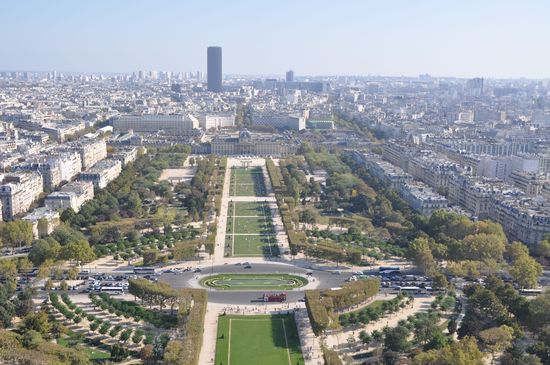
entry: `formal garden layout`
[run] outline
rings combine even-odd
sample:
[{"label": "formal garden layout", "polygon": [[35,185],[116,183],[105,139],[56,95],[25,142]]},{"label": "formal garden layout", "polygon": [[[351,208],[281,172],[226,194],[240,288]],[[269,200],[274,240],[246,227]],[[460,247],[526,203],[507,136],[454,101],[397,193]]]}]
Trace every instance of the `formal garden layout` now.
[{"label": "formal garden layout", "polygon": [[293,315],[242,316],[223,315],[219,317],[218,326],[215,364],[232,365],[254,364],[271,365],[304,365],[304,360],[300,346],[300,342],[296,325]]},{"label": "formal garden layout", "polygon": [[266,196],[266,190],[264,182],[264,176],[261,167],[254,167],[252,168],[232,168],[231,175],[231,179],[230,196]]},{"label": "formal garden layout", "polygon": [[267,203],[263,202],[230,202],[228,208],[228,215],[226,231],[226,256],[277,256],[279,252],[277,243],[270,209]]},{"label": "formal garden layout", "polygon": [[308,284],[308,280],[301,276],[286,274],[229,274],[219,274],[205,277],[200,281],[201,285],[212,288],[222,290],[290,290],[302,287]]}]

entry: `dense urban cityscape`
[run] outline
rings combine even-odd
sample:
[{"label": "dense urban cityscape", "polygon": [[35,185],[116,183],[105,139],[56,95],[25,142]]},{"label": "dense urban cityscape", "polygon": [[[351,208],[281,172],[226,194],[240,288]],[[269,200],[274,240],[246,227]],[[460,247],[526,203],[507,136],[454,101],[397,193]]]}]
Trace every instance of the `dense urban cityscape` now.
[{"label": "dense urban cityscape", "polygon": [[200,70],[176,71],[142,69],[131,72],[88,72],[13,70],[0,68],[0,362],[4,364],[293,365],[396,364],[427,365],[550,365],[550,78],[502,78],[481,74],[470,77],[437,76],[424,73],[414,76],[342,75],[316,77],[287,65],[266,76],[226,72],[226,54],[235,57],[230,46],[202,46],[204,62]]}]

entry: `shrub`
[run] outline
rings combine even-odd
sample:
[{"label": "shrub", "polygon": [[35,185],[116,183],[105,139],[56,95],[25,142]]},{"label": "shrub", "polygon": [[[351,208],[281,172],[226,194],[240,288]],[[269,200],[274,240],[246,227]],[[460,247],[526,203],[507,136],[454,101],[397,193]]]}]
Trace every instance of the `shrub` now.
[{"label": "shrub", "polygon": [[108,331],[111,326],[111,324],[109,322],[105,322],[100,326],[99,331],[100,334],[105,335]]},{"label": "shrub", "polygon": [[130,337],[132,333],[132,329],[126,329],[121,333],[120,338],[121,341],[126,342]]}]

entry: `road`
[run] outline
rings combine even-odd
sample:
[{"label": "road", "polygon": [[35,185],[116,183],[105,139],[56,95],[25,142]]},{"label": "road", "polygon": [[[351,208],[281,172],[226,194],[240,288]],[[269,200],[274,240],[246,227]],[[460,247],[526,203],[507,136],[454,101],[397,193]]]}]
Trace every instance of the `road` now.
[{"label": "road", "polygon": [[[304,275],[308,272],[312,272],[311,280],[313,285],[319,288],[329,288],[338,287],[344,284],[345,280],[351,276],[351,273],[335,274],[327,271],[317,270],[310,270],[292,265],[277,263],[251,263],[252,268],[245,270],[243,265],[229,264],[204,267],[201,273],[186,272],[181,274],[166,273],[159,276],[159,280],[168,283],[174,288],[197,287],[198,283],[197,277],[200,275],[206,275],[224,273],[275,273],[298,274]],[[218,291],[213,289],[209,289],[208,297],[209,302],[218,303],[231,304],[229,305],[250,304],[259,300],[266,291]],[[304,297],[303,288],[291,291],[287,291],[287,302],[295,302]]]}]

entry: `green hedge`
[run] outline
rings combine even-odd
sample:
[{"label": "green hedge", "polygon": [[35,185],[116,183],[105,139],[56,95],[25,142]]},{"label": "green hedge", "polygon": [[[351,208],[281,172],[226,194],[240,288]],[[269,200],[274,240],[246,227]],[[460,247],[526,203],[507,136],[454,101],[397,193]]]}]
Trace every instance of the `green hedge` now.
[{"label": "green hedge", "polygon": [[325,365],[343,365],[343,363],[339,357],[336,351],[327,348],[323,346],[323,348],[322,348]]},{"label": "green hedge", "polygon": [[202,345],[203,332],[204,328],[204,319],[206,311],[207,301],[207,291],[203,289],[186,288],[181,290],[181,298],[179,311],[180,323],[182,327],[182,331],[185,335],[182,340],[171,340],[166,347],[164,355],[163,364],[168,365],[197,365],[199,360],[199,356]]}]

